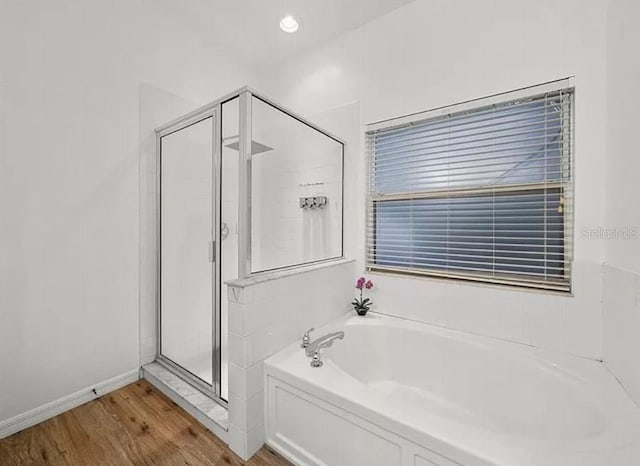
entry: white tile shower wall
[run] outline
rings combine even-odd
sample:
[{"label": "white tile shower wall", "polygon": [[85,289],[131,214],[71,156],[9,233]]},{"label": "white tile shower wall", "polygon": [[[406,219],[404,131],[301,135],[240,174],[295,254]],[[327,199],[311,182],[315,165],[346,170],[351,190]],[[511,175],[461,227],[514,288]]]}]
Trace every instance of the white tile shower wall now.
[{"label": "white tile shower wall", "polygon": [[[597,0],[585,0],[577,10],[573,0],[543,1],[538,0],[477,2],[468,0],[416,0],[324,46],[270,71],[258,86],[286,105],[310,116],[355,101],[360,101],[359,136],[347,138],[347,144],[364,147],[361,139],[366,123],[519,88],[573,75],[576,83],[575,142],[576,161],[575,168],[575,252],[573,297],[437,281],[376,276],[375,310],[423,321],[573,353],[599,360],[602,356],[602,326],[600,266],[604,258],[604,242],[579,236],[582,228],[603,223],[605,144],[605,30],[604,17],[605,3]],[[360,149],[354,177],[346,176],[358,197],[348,198],[359,214],[345,220],[356,225],[358,270],[363,270],[365,176],[357,176],[364,171],[365,153]],[[485,24],[500,24],[495,28],[487,28]],[[441,37],[451,38],[443,44]]]},{"label": "white tile shower wall", "polygon": [[640,405],[640,290],[640,274],[608,265],[604,265],[603,309],[604,313],[604,344],[603,349],[604,363],[618,379],[635,402]]},{"label": "white tile shower wall", "polygon": [[[252,271],[262,271],[304,262],[311,262],[340,256],[342,235],[342,160],[338,143],[281,112],[263,104],[253,104],[253,139],[274,149],[252,156]],[[299,205],[299,197],[324,196],[329,200],[323,209],[302,209]]]},{"label": "white tile shower wall", "polygon": [[313,114],[308,118],[316,124],[346,141],[344,148],[344,181],[343,246],[343,256],[351,258],[357,257],[358,243],[361,235],[357,223],[360,216],[361,207],[359,204],[361,197],[360,187],[364,181],[365,175],[361,162],[360,153],[360,129],[359,125],[360,109],[358,101]]},{"label": "white tile shower wall", "polygon": [[353,295],[352,278],[355,272],[355,261],[341,261],[334,263],[328,263],[311,270],[278,277],[278,272],[273,273],[273,279],[259,283],[240,286],[229,285],[229,422],[229,446],[244,459],[250,457],[264,442],[263,382],[262,375],[263,360],[300,338],[306,329],[321,326],[349,311],[349,303]]}]

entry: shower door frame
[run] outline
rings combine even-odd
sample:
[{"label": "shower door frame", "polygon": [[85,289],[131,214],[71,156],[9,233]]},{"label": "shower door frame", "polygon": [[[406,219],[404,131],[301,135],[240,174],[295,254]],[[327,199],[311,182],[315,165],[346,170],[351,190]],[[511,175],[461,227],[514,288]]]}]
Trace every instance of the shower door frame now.
[{"label": "shower door frame", "polygon": [[[227,401],[221,398],[221,314],[222,310],[221,295],[222,280],[221,253],[221,235],[222,185],[221,181],[222,133],[222,104],[239,97],[239,134],[238,227],[238,280],[272,271],[251,272],[251,153],[252,127],[252,100],[254,96],[269,105],[342,145],[341,221],[341,251],[340,256],[286,267],[301,267],[313,264],[338,260],[344,257],[344,207],[345,141],[311,122],[268,97],[247,86],[244,86],[189,113],[156,128],[156,230],[157,234],[156,301],[156,360],[191,384],[203,391],[220,404],[227,408]],[[212,310],[214,314],[212,321],[214,326],[213,371],[213,386],[209,385],[188,371],[161,354],[161,271],[160,267],[161,226],[160,222],[161,196],[161,138],[173,132],[178,131],[209,117],[214,116],[213,153],[213,191],[215,202],[214,210],[215,252],[214,305]]]},{"label": "shower door frame", "polygon": [[[220,404],[226,406],[227,402],[220,397],[221,377],[221,330],[220,274],[221,270],[220,251],[220,185],[220,134],[221,120],[220,105],[214,105],[185,116],[156,129],[156,221],[157,260],[156,287],[156,333],[157,337],[156,354],[156,361],[160,363],[189,383],[205,393]],[[162,270],[161,249],[162,228],[161,223],[162,191],[162,138],[207,120],[212,117],[212,147],[211,158],[212,174],[210,207],[211,211],[213,238],[214,243],[212,267],[213,273],[211,288],[212,296],[212,384],[210,385],[187,369],[162,354],[161,274]]]}]

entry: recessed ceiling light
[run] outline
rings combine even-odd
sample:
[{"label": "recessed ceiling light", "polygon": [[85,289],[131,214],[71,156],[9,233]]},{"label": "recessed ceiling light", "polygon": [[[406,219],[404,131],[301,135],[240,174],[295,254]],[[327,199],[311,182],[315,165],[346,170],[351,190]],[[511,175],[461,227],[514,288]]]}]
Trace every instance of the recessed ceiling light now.
[{"label": "recessed ceiling light", "polygon": [[289,33],[293,33],[297,31],[299,27],[299,23],[298,22],[293,16],[289,15],[288,15],[281,19],[280,24],[280,28],[285,32]]}]

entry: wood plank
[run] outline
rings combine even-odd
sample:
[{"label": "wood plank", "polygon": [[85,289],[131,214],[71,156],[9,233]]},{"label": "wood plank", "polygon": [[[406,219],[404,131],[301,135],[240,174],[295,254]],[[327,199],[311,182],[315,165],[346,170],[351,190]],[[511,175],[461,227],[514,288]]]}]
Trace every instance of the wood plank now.
[{"label": "wood plank", "polygon": [[[0,466],[49,465],[91,466],[118,465],[213,465],[238,466],[246,464],[227,447],[224,443],[201,424],[146,381],[141,380],[9,437],[0,440]],[[291,464],[268,448],[264,447],[247,462],[246,466],[287,466]]]}]

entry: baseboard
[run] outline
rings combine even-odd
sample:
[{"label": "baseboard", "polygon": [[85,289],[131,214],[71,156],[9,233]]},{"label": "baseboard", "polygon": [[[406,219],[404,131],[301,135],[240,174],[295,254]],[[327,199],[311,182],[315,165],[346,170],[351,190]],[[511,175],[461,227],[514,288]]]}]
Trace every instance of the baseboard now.
[{"label": "baseboard", "polygon": [[76,392],[54,401],[8,419],[4,421],[0,422],[0,439],[8,436],[35,425],[101,396],[129,384],[139,380],[139,369],[135,369],[109,379]]}]

